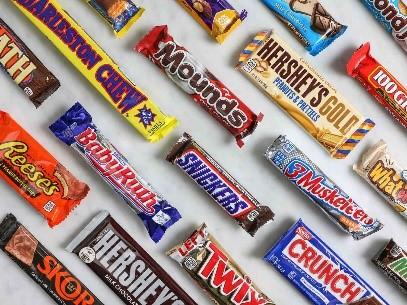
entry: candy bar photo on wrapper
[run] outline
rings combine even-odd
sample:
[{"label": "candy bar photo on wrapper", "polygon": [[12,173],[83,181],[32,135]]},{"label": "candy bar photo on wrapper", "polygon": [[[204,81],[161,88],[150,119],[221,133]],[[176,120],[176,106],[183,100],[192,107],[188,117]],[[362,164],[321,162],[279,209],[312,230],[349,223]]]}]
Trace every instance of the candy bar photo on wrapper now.
[{"label": "candy bar photo on wrapper", "polygon": [[222,44],[227,37],[238,27],[247,16],[247,12],[245,9],[239,13],[227,0],[177,0],[180,5],[208,32],[211,37],[215,39],[218,43]]},{"label": "candy bar photo on wrapper", "polygon": [[326,48],[338,38],[346,31],[347,27],[337,22],[318,0],[261,0],[287,27],[306,48],[310,54],[315,56]]},{"label": "candy bar photo on wrapper", "polygon": [[[89,82],[109,103],[124,118],[146,139],[151,142],[159,141],[175,128],[178,122],[176,118],[167,115],[161,111],[157,104],[126,76],[112,59],[84,30],[63,8],[57,0],[49,0],[44,2],[21,0],[10,0],[54,45]],[[64,27],[64,31],[60,31],[61,23]]]},{"label": "candy bar photo on wrapper", "polygon": [[4,21],[0,18],[0,67],[9,74],[9,75],[14,81],[24,92],[35,106],[38,107],[60,87],[60,83],[56,77],[52,74],[36,56],[27,46]]},{"label": "candy bar photo on wrapper", "polygon": [[401,167],[396,159],[395,160],[389,152],[387,144],[382,139],[379,142],[369,148],[361,157],[358,163],[353,165],[353,170],[371,185],[394,209],[407,220],[407,167]]},{"label": "candy bar photo on wrapper", "polygon": [[151,31],[135,45],[134,49],[138,52],[144,55],[164,72],[176,84],[185,92],[199,105],[221,124],[227,130],[233,135],[239,147],[244,145],[243,139],[253,133],[257,126],[263,117],[262,113],[256,114],[241,100],[219,80],[188,51],[178,43],[174,39],[168,32],[168,26],[154,26]]},{"label": "candy bar photo on wrapper", "polygon": [[333,250],[300,219],[274,244],[264,257],[265,261],[272,265],[313,304],[318,305],[390,305],[355,271]]},{"label": "candy bar photo on wrapper", "polygon": [[363,3],[378,22],[383,25],[387,32],[391,34],[393,38],[402,48],[407,53],[407,0],[362,0],[361,2]]},{"label": "candy bar photo on wrapper", "polygon": [[166,158],[169,162],[177,166],[181,169],[221,207],[231,217],[247,232],[251,235],[254,236],[258,229],[274,218],[274,214],[268,206],[262,205],[214,159],[201,147],[199,146],[189,134],[184,133],[182,137],[177,141],[168,154]]},{"label": "candy bar photo on wrapper", "polygon": [[76,178],[60,163],[39,143],[12,118],[8,113],[0,111],[0,176],[38,212],[47,220],[49,226],[53,227],[61,223],[86,196],[89,190],[89,186]]},{"label": "candy bar photo on wrapper", "polygon": [[111,26],[114,32],[117,37],[123,37],[134,23],[140,18],[144,11],[144,8],[140,7],[135,4],[130,0],[84,0],[93,8],[94,8],[99,15]]},{"label": "candy bar photo on wrapper", "polygon": [[177,222],[181,217],[177,209],[172,206],[157,192],[153,188],[115,147],[101,132],[99,128],[93,123],[93,118],[79,102],[78,102],[49,127],[52,132],[56,137],[67,145],[71,147],[86,160],[89,165],[100,175],[107,184],[111,186],[114,190],[141,219],[152,240],[157,243],[163,236],[168,228]]},{"label": "candy bar photo on wrapper", "polygon": [[392,239],[385,245],[385,247],[379,251],[375,257],[373,257],[372,262],[390,279],[395,283],[404,294],[407,294],[407,274],[406,270],[407,266],[407,252],[397,243]]},{"label": "candy bar photo on wrapper", "polygon": [[[367,91],[402,125],[407,129],[407,89],[395,77],[370,54],[370,43],[365,43],[357,50],[354,53],[348,62],[347,67],[347,73],[354,78],[358,80]],[[406,29],[407,27],[407,16],[406,18]]]},{"label": "candy bar photo on wrapper", "polygon": [[275,303],[270,299],[254,284],[252,280],[224,249],[222,245],[209,233],[206,224],[202,224],[198,229],[193,232],[187,239],[167,252],[167,255],[177,262],[189,275],[208,295],[213,302],[218,305],[252,304],[275,305]]},{"label": "candy bar photo on wrapper", "polygon": [[[54,300],[56,304],[63,305],[104,305],[77,277],[76,277],[43,245],[20,223],[19,223],[14,215],[8,214],[0,224],[0,248],[36,283]],[[19,289],[18,292],[24,293],[24,289]],[[8,275],[9,280],[12,275]],[[37,304],[34,300],[32,304]]]},{"label": "candy bar photo on wrapper", "polygon": [[159,304],[166,305],[198,305],[152,257],[119,225],[107,211],[101,211],[76,235],[66,248],[70,252],[76,254],[125,304],[130,305],[140,304],[151,305]]},{"label": "candy bar photo on wrapper", "polygon": [[364,138],[375,125],[373,121],[360,113],[352,104],[339,94],[337,89],[333,86],[313,67],[272,30],[258,32],[249,45],[241,52],[237,69],[245,75],[252,81],[269,97],[275,102],[296,122],[325,148],[333,158],[338,159],[346,158]]},{"label": "candy bar photo on wrapper", "polygon": [[266,159],[272,163],[282,174],[304,194],[318,206],[332,221],[344,231],[352,236],[355,240],[359,240],[368,236],[382,229],[383,225],[380,221],[370,215],[361,207],[346,193],[328,177],[325,173],[285,136],[279,136],[267,150],[265,154]]}]

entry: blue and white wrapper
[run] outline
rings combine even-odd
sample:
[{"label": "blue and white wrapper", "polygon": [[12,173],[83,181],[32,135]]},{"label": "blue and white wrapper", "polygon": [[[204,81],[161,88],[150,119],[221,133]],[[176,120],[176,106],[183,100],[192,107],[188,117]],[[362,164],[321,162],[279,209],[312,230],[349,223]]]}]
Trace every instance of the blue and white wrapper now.
[{"label": "blue and white wrapper", "polygon": [[325,9],[318,0],[262,0],[265,5],[281,20],[285,23],[288,27],[297,37],[306,48],[310,54],[315,56],[326,48],[346,31],[347,27],[337,22]]},{"label": "blue and white wrapper", "polygon": [[357,240],[361,239],[382,229],[383,225],[380,221],[372,217],[338,186],[312,161],[288,139],[284,136],[279,136],[266,151],[265,156],[269,161],[310,199],[322,209],[330,219],[334,222],[343,230]]},{"label": "blue and white wrapper", "polygon": [[63,116],[50,126],[50,129],[61,141],[75,149],[89,164],[125,201],[128,205],[142,220],[151,238],[154,242],[158,242],[163,236],[166,230],[181,218],[177,209],[173,207],[158,193],[153,188],[149,183],[145,181],[126,159],[99,130],[92,121],[92,117],[83,107],[78,101],[74,106],[69,109]]},{"label": "blue and white wrapper", "polygon": [[315,305],[390,305],[322,240],[300,219],[295,223],[265,255],[264,259],[271,264],[299,290],[304,295]]}]

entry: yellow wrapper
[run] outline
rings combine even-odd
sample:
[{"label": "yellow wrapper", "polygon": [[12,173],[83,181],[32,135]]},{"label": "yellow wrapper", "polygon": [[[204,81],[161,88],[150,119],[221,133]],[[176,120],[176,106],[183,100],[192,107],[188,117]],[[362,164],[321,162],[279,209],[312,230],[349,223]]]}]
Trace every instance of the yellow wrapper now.
[{"label": "yellow wrapper", "polygon": [[242,12],[243,17],[227,3],[222,4],[231,8],[222,7],[224,9],[219,9],[223,5],[218,3],[216,6],[212,7],[210,1],[202,0],[177,0],[184,8],[201,26],[205,28],[210,35],[219,43],[223,43],[226,38],[241,24],[242,20],[246,15],[245,11]]},{"label": "yellow wrapper", "polygon": [[255,83],[282,108],[301,126],[322,145],[326,148],[333,158],[342,159],[346,157],[375,125],[373,121],[365,117],[338,93],[336,89],[277,35],[270,30],[258,33],[250,44],[240,54],[238,69],[246,75]]},{"label": "yellow wrapper", "polygon": [[176,118],[168,116],[161,111],[157,105],[123,74],[114,62],[102,49],[55,0],[11,0],[24,14],[89,81],[108,101],[120,113],[148,140],[152,142],[158,141],[171,131],[177,124]]}]

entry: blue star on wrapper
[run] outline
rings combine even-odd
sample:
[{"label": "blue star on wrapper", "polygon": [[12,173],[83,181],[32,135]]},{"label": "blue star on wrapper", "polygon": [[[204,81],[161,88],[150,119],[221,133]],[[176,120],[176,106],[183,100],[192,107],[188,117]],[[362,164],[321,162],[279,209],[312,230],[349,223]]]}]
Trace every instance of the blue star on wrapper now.
[{"label": "blue star on wrapper", "polygon": [[145,106],[144,107],[140,109],[138,114],[136,115],[140,120],[139,122],[143,124],[145,128],[146,128],[151,125],[154,121],[156,116],[150,109]]}]

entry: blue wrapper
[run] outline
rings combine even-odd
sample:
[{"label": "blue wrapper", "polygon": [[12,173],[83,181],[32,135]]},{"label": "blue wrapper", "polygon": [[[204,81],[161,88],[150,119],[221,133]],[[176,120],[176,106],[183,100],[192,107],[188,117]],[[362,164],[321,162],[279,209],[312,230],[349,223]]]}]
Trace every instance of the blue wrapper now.
[{"label": "blue wrapper", "polygon": [[389,304],[345,262],[308,227],[307,227],[300,218],[265,255],[264,259],[271,264],[314,304],[319,305],[340,305],[344,304],[355,305],[381,305]]},{"label": "blue wrapper", "polygon": [[268,160],[309,198],[323,210],[330,219],[338,225],[341,229],[350,234],[357,240],[361,239],[382,229],[383,225],[380,221],[372,217],[338,186],[313,162],[289,140],[284,136],[279,136],[267,150],[265,155]]},{"label": "blue wrapper", "polygon": [[132,1],[128,0],[84,0],[100,14],[102,18],[109,23],[118,37],[122,37],[128,30],[131,26],[144,12],[144,8],[139,7],[135,5]]},{"label": "blue wrapper", "polygon": [[50,129],[54,134],[58,138],[66,144],[74,148],[91,166],[125,201],[128,205],[142,220],[150,236],[154,242],[158,242],[163,236],[166,230],[181,218],[179,212],[157,193],[150,184],[146,182],[130,164],[124,156],[112,145],[110,141],[103,136],[92,120],[92,116],[85,110],[81,104],[77,102],[74,106],[69,109],[63,116],[50,126]]},{"label": "blue wrapper", "polygon": [[310,54],[315,56],[327,47],[345,32],[348,27],[339,23],[338,23],[323,7],[318,0],[262,0],[267,7],[282,20],[304,45]]},{"label": "blue wrapper", "polygon": [[385,27],[386,31],[392,34],[393,39],[397,41],[403,49],[403,50],[407,52],[407,1],[399,0],[388,0],[384,1],[372,0],[361,0],[378,21]]}]

